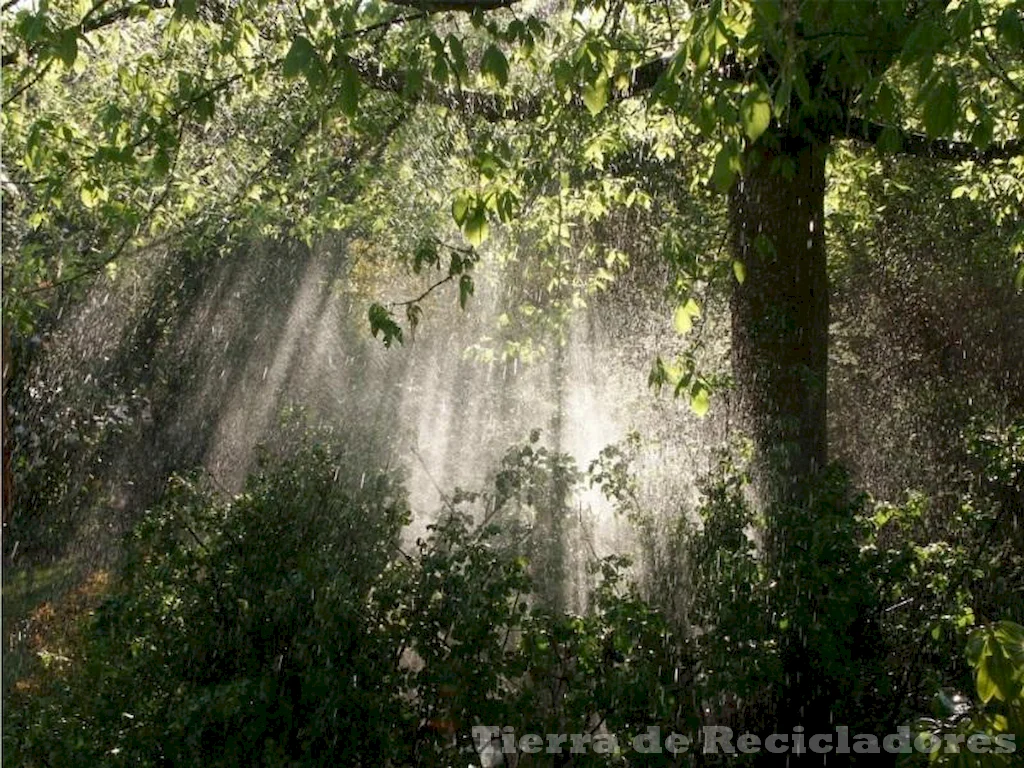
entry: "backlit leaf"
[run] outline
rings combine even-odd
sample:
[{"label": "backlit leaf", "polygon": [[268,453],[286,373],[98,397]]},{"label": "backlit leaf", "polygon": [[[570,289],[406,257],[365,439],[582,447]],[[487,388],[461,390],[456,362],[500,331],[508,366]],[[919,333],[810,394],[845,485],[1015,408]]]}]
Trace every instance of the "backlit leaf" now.
[{"label": "backlit leaf", "polygon": [[742,285],[745,281],[746,277],[746,268],[742,261],[733,261],[732,266],[734,275],[738,283]]},{"label": "backlit leaf", "polygon": [[772,112],[771,101],[767,92],[760,88],[756,88],[747,94],[742,101],[740,111],[744,131],[750,141],[756,141],[769,127]]},{"label": "backlit leaf", "polygon": [[609,84],[607,78],[602,76],[592,83],[586,85],[583,90],[583,99],[584,103],[591,115],[597,115],[604,109],[608,101],[609,95]]},{"label": "backlit leaf", "polygon": [[738,151],[730,145],[724,145],[717,154],[711,179],[713,186],[720,192],[727,192],[731,187],[740,169],[740,160]]},{"label": "backlit leaf", "polygon": [[486,206],[478,204],[466,217],[462,225],[462,229],[465,236],[471,245],[478,246],[482,244],[487,238],[489,234],[489,225],[486,214]]},{"label": "backlit leaf", "polygon": [[710,406],[710,396],[708,391],[705,387],[700,387],[695,394],[693,394],[690,400],[690,408],[697,416],[702,418],[708,413]]}]

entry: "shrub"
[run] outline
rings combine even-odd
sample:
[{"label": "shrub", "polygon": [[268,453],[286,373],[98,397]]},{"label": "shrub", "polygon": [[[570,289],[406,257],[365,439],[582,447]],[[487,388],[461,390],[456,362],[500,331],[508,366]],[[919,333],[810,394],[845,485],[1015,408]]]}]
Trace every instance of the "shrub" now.
[{"label": "shrub", "polygon": [[[676,645],[655,612],[622,579],[624,560],[594,562],[598,582],[586,617],[555,610],[533,588],[528,541],[539,522],[512,523],[508,501],[565,474],[565,461],[533,461],[550,455],[537,449],[509,451],[492,494],[456,493],[424,539],[404,551],[400,534],[409,517],[399,485],[391,476],[355,477],[328,449],[307,445],[291,458],[266,460],[237,497],[222,499],[195,477],[174,479],[164,499],[129,539],[123,571],[66,664],[49,670],[34,688],[12,700],[4,735],[8,758],[24,766],[180,766],[449,765],[473,747],[473,725],[513,726],[519,733],[586,732],[603,718],[610,728],[669,721],[679,696],[671,691]],[[475,526],[469,507],[485,507],[488,523]],[[615,756],[589,756],[604,765]]]}]

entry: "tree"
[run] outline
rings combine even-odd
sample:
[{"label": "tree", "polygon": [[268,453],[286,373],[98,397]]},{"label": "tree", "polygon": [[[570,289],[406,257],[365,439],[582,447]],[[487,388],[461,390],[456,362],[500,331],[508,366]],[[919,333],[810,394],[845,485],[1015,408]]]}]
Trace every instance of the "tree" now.
[{"label": "tree", "polygon": [[[8,306],[51,289],[54,277],[36,254],[42,247],[100,254],[61,265],[58,283],[94,273],[177,226],[195,235],[201,208],[226,210],[243,222],[300,219],[300,210],[337,225],[337,199],[295,191],[303,166],[326,184],[344,179],[361,156],[390,137],[408,109],[442,110],[499,128],[470,144],[477,184],[456,192],[452,214],[471,245],[487,238],[490,219],[508,221],[525,212],[529,194],[634,167],[646,149],[660,153],[682,133],[708,158],[708,182],[728,195],[730,257],[736,278],[732,298],[732,363],[739,399],[761,459],[758,477],[764,503],[800,501],[807,482],[827,461],[828,283],[824,201],[828,152],[835,141],[852,140],[888,152],[921,155],[966,165],[1005,163],[1020,170],[1024,6],[1018,1],[789,0],[682,2],[654,8],[627,2],[576,2],[572,8],[528,8],[517,0],[394,1],[388,5],[298,3],[295,10],[253,0],[236,4],[143,1],[112,6],[103,1],[84,9],[44,3],[33,9],[4,8],[12,46],[4,52],[6,129],[16,148],[10,179],[25,192],[25,241],[18,256],[8,256]],[[614,136],[599,161],[568,152],[568,158],[515,156],[531,143],[531,133]],[[228,194],[240,173],[226,183],[190,183],[187,173],[212,152],[214,166],[240,145],[243,195]],[[30,109],[40,89],[73,82],[77,94],[56,100],[61,108],[78,99],[86,120]],[[107,99],[102,78],[83,71],[87,55],[113,74],[112,59],[122,59],[115,79],[130,101]],[[454,252],[450,276],[459,277],[461,301],[471,292],[470,261]],[[300,158],[333,152],[339,166],[326,173]],[[388,340],[399,328],[386,312],[370,319]],[[283,95],[289,114],[275,119],[273,99]],[[676,135],[652,125],[651,116],[670,119]],[[80,242],[68,243],[68,230],[78,230]]]},{"label": "tree", "polygon": [[[365,226],[379,237],[392,236],[373,212],[353,210],[372,185],[380,150],[408,124],[450,136],[448,146],[469,160],[438,172],[451,200],[451,216],[470,246],[416,248],[413,266],[449,267],[437,285],[457,282],[463,304],[472,292],[472,268],[493,224],[527,217],[545,234],[537,240],[555,264],[574,245],[568,217],[634,204],[652,187],[604,183],[653,171],[676,181],[656,187],[659,194],[684,198],[705,183],[727,196],[733,373],[740,403],[757,450],[756,481],[768,522],[767,556],[783,559],[806,512],[813,480],[826,463],[829,299],[825,198],[829,152],[838,141],[851,141],[884,153],[919,155],[961,165],[968,186],[979,165],[1004,165],[1015,182],[1002,192],[1018,210],[1024,195],[1024,145],[1020,115],[1024,99],[1024,2],[1001,0],[804,0],[680,2],[657,5],[595,1],[551,8],[504,0],[277,5],[255,0],[234,4],[144,1],[113,5],[101,0],[89,8],[47,3],[31,9],[6,6],[5,125],[12,189],[4,188],[16,218],[5,244],[5,306],[14,318],[31,302],[169,237],[185,250],[230,244],[253,231],[313,238],[326,229]],[[414,223],[395,240],[411,240],[444,226],[439,212],[450,206],[426,203],[408,208]],[[401,326],[384,306],[369,318],[388,344],[401,338]],[[708,395],[692,371],[672,382],[698,399]],[[820,704],[822,694],[794,686],[785,699]],[[417,299],[407,306],[410,324],[419,317]],[[801,660],[793,653],[791,673],[798,680]],[[403,139],[414,149],[416,130]],[[796,723],[798,711],[779,715]]]}]

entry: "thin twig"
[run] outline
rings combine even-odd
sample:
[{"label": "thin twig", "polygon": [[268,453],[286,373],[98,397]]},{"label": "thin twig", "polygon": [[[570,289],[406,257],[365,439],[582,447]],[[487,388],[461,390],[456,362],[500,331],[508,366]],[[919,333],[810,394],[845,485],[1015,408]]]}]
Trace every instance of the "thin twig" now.
[{"label": "thin twig", "polygon": [[391,302],[388,306],[393,308],[398,307],[410,306],[418,303],[426,298],[435,290],[441,286],[453,280],[457,276],[453,273],[432,284],[420,295],[410,300],[398,302]]},{"label": "thin twig", "polygon": [[45,66],[38,70],[34,76],[20,86],[9,96],[3,102],[3,106],[6,107],[41,80],[48,72],[53,65],[54,59],[50,59]]}]

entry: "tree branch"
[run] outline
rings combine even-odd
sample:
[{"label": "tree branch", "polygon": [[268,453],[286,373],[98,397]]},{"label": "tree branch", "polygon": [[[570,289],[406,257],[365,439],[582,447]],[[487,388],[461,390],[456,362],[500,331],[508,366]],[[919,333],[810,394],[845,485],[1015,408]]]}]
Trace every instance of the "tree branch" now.
[{"label": "tree branch", "polygon": [[1019,139],[991,145],[984,150],[968,142],[929,138],[923,134],[912,132],[893,126],[888,126],[861,118],[851,118],[844,127],[833,132],[834,138],[855,140],[876,145],[886,130],[896,130],[900,142],[899,153],[907,155],[954,162],[969,160],[980,162],[990,162],[994,160],[1007,159],[1024,155],[1024,140]]},{"label": "tree branch", "polygon": [[409,300],[389,303],[388,308],[407,307],[412,306],[417,304],[425,299],[438,288],[452,281],[458,274],[452,273],[432,284],[418,296]]},{"label": "tree branch", "polygon": [[[506,120],[526,120],[540,116],[544,99],[538,95],[532,95],[521,98],[506,97],[500,94],[465,90],[455,91],[438,88],[430,84],[424,84],[418,93],[412,96],[408,94],[408,79],[403,72],[389,69],[372,60],[349,57],[348,62],[359,74],[365,83],[373,89],[388,92],[418,103],[434,104],[491,122],[498,122]],[[658,79],[668,69],[669,59],[659,58],[645,63],[628,72],[629,85],[626,89],[612,93],[609,102],[614,103],[628,99],[653,88]],[[576,109],[584,109],[584,104],[580,96],[574,96],[569,105]]]},{"label": "tree branch", "polygon": [[[98,0],[90,9],[76,26],[80,35],[99,30],[123,20],[130,18],[133,14],[142,9],[160,10],[171,7],[171,0],[147,0],[126,4],[104,14],[97,13],[107,4],[108,0]],[[6,67],[17,63],[19,59],[19,52],[15,50],[2,55],[2,66]],[[44,47],[44,43],[36,43],[28,47],[27,52],[29,58],[35,55]]]},{"label": "tree branch", "polygon": [[174,187],[175,181],[174,177],[181,151],[181,144],[186,126],[183,122],[179,127],[176,145],[178,147],[168,173],[168,181],[160,194],[148,207],[134,229],[124,234],[112,252],[99,263],[83,269],[67,277],[26,290],[21,293],[25,295],[52,290],[80,280],[91,275],[95,275],[120,258],[125,252],[128,246],[137,235],[149,222],[157,211],[168,199]]},{"label": "tree branch", "polygon": [[475,11],[490,11],[509,7],[516,4],[521,0],[385,0],[390,4],[419,9],[425,12],[447,12],[445,11],[471,13]]}]

